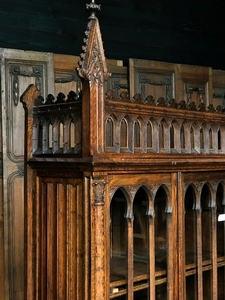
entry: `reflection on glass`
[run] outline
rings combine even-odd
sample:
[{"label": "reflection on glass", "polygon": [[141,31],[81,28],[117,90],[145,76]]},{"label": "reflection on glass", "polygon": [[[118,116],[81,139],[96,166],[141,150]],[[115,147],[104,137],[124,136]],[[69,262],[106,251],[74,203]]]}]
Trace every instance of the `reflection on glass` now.
[{"label": "reflection on glass", "polygon": [[212,270],[207,270],[209,271],[204,271],[203,274],[203,296],[204,300],[209,300],[213,299],[212,292]]},{"label": "reflection on glass", "polygon": [[224,238],[225,232],[225,222],[223,221],[218,221],[218,216],[221,215],[225,214],[225,210],[223,201],[224,197],[224,190],[222,184],[220,183],[217,189],[216,199],[217,213],[217,260],[218,266],[220,266],[217,270],[218,282],[217,286],[218,290],[218,300],[224,300],[225,298],[225,271],[224,267],[225,263],[225,242]]},{"label": "reflection on glass", "polygon": [[192,274],[188,276],[186,276],[186,300],[197,300],[197,275],[195,270],[194,274]]},{"label": "reflection on glass", "polygon": [[134,221],[133,219],[133,234],[134,256],[134,260],[133,258],[134,264],[134,290],[139,289],[140,290],[134,293],[134,299],[148,299],[149,290],[146,286],[149,280],[148,271],[148,240],[149,236],[148,227],[148,220],[146,214],[147,207],[147,203],[148,199],[146,193],[142,187],[137,192],[134,199],[133,208]]},{"label": "reflection on glass", "polygon": [[[123,193],[119,188],[116,192],[112,200],[110,209],[111,211],[111,251],[110,274],[111,272],[110,279],[111,283],[113,282],[115,283],[110,285],[110,293],[116,293],[123,290],[126,291],[127,267],[127,224],[126,220],[124,216],[126,211],[126,200]],[[122,297],[116,299],[126,299]]]},{"label": "reflection on glass", "polygon": [[218,282],[217,287],[218,285],[218,300],[224,300],[225,296],[225,288],[224,284],[225,280],[225,267],[223,266],[218,268]]},{"label": "reflection on glass", "polygon": [[224,228],[225,222],[223,221],[219,221],[218,223],[218,219],[219,215],[221,215],[225,214],[225,212],[223,202],[223,188],[221,184],[220,183],[217,189],[216,199],[217,211],[217,257],[220,257],[225,255],[224,246],[224,235],[225,233]]},{"label": "reflection on glass", "polygon": [[196,257],[197,242],[196,235],[197,231],[196,224],[196,209],[195,211],[196,202],[195,193],[192,186],[188,186],[185,196],[185,247],[186,269],[186,300],[193,300],[197,299],[197,255]]},{"label": "reflection on glass", "polygon": [[156,300],[166,300],[167,298],[167,284],[165,283],[161,284],[156,286]]},{"label": "reflection on glass", "polygon": [[142,290],[141,290],[134,293],[134,300],[144,300],[149,299],[149,297],[146,289]]},{"label": "reflection on glass", "polygon": [[165,211],[166,210],[167,198],[164,188],[160,187],[156,194],[154,203],[155,217],[155,257],[156,279],[156,299],[166,299],[167,295],[166,294],[167,286],[166,282],[167,270],[167,215]]}]

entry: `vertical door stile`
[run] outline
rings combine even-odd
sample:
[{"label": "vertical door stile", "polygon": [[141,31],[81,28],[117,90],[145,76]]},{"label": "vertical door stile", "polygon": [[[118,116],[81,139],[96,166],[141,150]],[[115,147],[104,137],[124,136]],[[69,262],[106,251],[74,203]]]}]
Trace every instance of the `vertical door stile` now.
[{"label": "vertical door stile", "polygon": [[84,284],[83,282],[84,288],[84,300],[92,299],[90,297],[90,281],[89,283],[90,273],[89,265],[90,257],[90,248],[89,244],[90,236],[90,219],[91,221],[90,212],[90,204],[88,200],[89,198],[90,200],[90,191],[89,193],[90,187],[90,179],[88,176],[88,174],[84,174],[83,185],[83,189],[82,196],[83,194],[84,212]]},{"label": "vertical door stile", "polygon": [[[36,288],[41,277],[42,278],[41,274],[42,268],[42,255],[41,250],[42,252],[43,244],[42,246],[43,241],[42,226],[46,223],[43,223],[42,216],[42,207],[43,209],[42,200],[42,195],[40,192],[40,182],[38,176],[35,181],[36,181],[35,198],[36,210],[35,208],[36,213],[35,217],[37,221],[36,225],[37,229],[36,234],[36,267],[36,280],[35,284]],[[35,294],[35,299],[38,299],[41,291],[37,290],[37,288],[34,289],[36,289]]]},{"label": "vertical door stile", "polygon": [[47,200],[46,198],[47,204],[47,299],[52,300],[57,298],[56,288],[57,286],[56,278],[57,274],[56,256],[57,238],[57,222],[56,224],[57,207],[55,202],[56,196],[56,189],[55,184],[51,183],[47,183]]},{"label": "vertical door stile", "polygon": [[131,300],[133,299],[133,281],[134,277],[133,266],[133,217],[127,219],[128,237],[127,251],[128,255],[128,278],[127,291],[128,299]]},{"label": "vertical door stile", "polygon": [[178,245],[178,258],[176,266],[176,271],[178,278],[177,282],[177,286],[175,288],[175,292],[176,290],[178,294],[176,299],[181,299],[186,300],[185,285],[186,280],[185,279],[186,275],[185,268],[185,246],[184,248],[185,242],[184,238],[185,236],[185,229],[184,220],[185,216],[184,199],[184,180],[181,172],[178,172],[177,183],[177,197],[176,201],[177,209],[177,223]]},{"label": "vertical door stile", "polygon": [[149,245],[148,244],[149,254],[149,291],[150,289],[149,296],[149,300],[155,300],[155,241],[154,243],[155,239],[154,218],[154,199],[151,199],[152,204],[152,216],[149,217],[149,237],[148,241]]},{"label": "vertical door stile", "polygon": [[[39,249],[41,258],[40,265],[40,277],[41,291],[37,290],[38,298],[45,299],[47,296],[47,190],[46,183],[42,182],[41,181],[40,190],[40,199],[41,203],[39,204],[40,206],[40,234]],[[38,288],[39,284],[37,284]]]},{"label": "vertical door stile", "polygon": [[91,194],[91,216],[92,220],[91,221],[92,225],[91,232],[91,255],[92,265],[91,282],[93,290],[91,297],[96,300],[100,299],[104,300],[106,299],[105,284],[106,280],[105,276],[106,260],[105,235],[106,235],[105,226],[105,189],[106,181],[105,176],[101,175],[97,175],[92,177],[90,188]]},{"label": "vertical door stile", "polygon": [[84,280],[84,270],[83,266],[84,260],[83,261],[84,241],[84,235],[83,224],[82,220],[83,212],[82,206],[83,204],[81,200],[82,198],[81,194],[82,190],[79,185],[75,187],[71,185],[70,187],[72,191],[71,194],[71,201],[70,199],[71,207],[70,213],[71,215],[71,220],[73,217],[73,222],[71,225],[71,230],[72,234],[71,241],[74,245],[75,254],[73,252],[73,256],[76,260],[76,265],[74,265],[72,276],[74,276],[74,272],[77,279],[74,284],[73,290],[76,291],[76,297],[70,299],[76,299],[78,300],[81,296],[83,300],[84,299],[85,299],[82,289],[83,284]]},{"label": "vertical door stile", "polygon": [[174,174],[171,174],[171,193],[169,198],[168,196],[167,211],[167,219],[168,217],[167,224],[167,243],[168,247],[167,270],[167,294],[168,300],[173,300],[175,299],[174,290],[174,286],[176,286],[177,276],[175,272],[177,263],[177,257],[175,253],[178,251],[174,251],[176,248],[177,225],[177,223],[176,219],[177,217],[176,202],[175,204],[176,198],[176,193],[177,177],[176,173],[172,173]]},{"label": "vertical door stile", "polygon": [[110,197],[109,186],[107,183],[106,187],[105,196],[105,232],[107,237],[105,240],[105,248],[109,250],[107,251],[106,252],[106,261],[105,272],[106,276],[105,281],[106,287],[108,287],[105,292],[106,294],[106,299],[109,299],[110,297],[110,264],[111,248],[110,235],[111,237],[110,228],[111,217],[110,214]]},{"label": "vertical door stile", "polygon": [[67,299],[66,298],[66,278],[67,272],[66,263],[67,255],[66,250],[66,246],[68,241],[66,240],[67,234],[66,236],[67,228],[67,221],[66,208],[67,206],[65,194],[65,187],[66,186],[61,183],[57,183],[57,203],[55,204],[57,207],[57,255],[56,253],[57,261],[57,296],[59,300]]},{"label": "vertical door stile", "polygon": [[74,206],[73,195],[73,191],[72,186],[68,184],[66,188],[66,197],[67,205],[66,210],[67,222],[67,231],[66,236],[68,242],[67,243],[67,250],[66,248],[67,256],[67,263],[66,261],[67,269],[67,279],[66,294],[67,298],[65,299],[77,299],[75,293],[75,291],[73,287],[72,282],[77,282],[77,278],[76,273],[73,271],[76,270],[76,256],[75,258],[76,249],[75,244],[76,246],[76,240],[77,234],[76,236],[75,217],[75,213],[76,211]]}]

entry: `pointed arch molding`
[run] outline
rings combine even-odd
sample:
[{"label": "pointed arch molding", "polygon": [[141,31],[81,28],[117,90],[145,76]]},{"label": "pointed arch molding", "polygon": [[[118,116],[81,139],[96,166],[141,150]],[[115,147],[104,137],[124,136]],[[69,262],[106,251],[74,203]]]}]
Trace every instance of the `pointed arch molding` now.
[{"label": "pointed arch molding", "polygon": [[81,59],[79,62],[79,66],[77,70],[80,77],[84,78],[86,80],[90,82],[90,86],[96,85],[100,85],[102,86],[104,82],[108,79],[110,75],[107,70],[106,60],[105,58],[103,46],[98,18],[94,17],[95,18],[91,18],[87,26],[87,30],[85,32],[84,44],[82,47],[83,52],[80,55]]}]

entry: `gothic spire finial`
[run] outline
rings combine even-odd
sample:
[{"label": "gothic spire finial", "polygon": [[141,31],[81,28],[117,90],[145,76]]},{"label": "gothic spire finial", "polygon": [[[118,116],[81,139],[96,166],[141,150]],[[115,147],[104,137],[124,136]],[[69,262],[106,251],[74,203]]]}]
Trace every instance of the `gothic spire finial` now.
[{"label": "gothic spire finial", "polygon": [[99,4],[98,6],[95,2],[95,0],[91,0],[91,3],[90,4],[86,4],[87,11],[88,10],[89,10],[91,14],[89,18],[90,19],[96,19],[96,12],[100,11],[101,9]]}]

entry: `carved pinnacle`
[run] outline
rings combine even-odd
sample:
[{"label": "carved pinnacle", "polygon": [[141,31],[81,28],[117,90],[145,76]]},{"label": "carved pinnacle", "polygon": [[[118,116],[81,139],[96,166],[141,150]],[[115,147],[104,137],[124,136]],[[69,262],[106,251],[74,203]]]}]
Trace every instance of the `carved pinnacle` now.
[{"label": "carved pinnacle", "polygon": [[96,19],[96,12],[100,11],[101,9],[99,4],[98,6],[95,2],[95,0],[92,0],[90,4],[86,4],[86,7],[89,12],[90,10],[91,16],[90,14],[89,19]]}]

